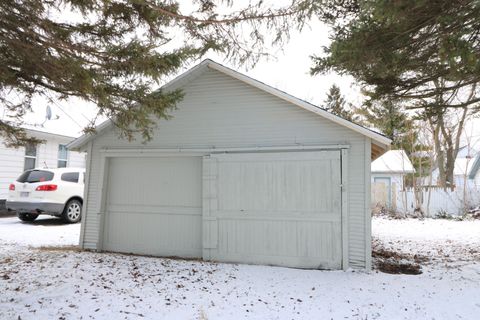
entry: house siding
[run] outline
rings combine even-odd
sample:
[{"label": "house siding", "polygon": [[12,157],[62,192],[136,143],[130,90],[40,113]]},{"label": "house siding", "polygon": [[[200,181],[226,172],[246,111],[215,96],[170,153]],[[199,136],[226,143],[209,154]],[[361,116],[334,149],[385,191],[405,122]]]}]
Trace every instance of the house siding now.
[{"label": "house siding", "polygon": [[92,142],[91,166],[87,168],[89,174],[86,215],[82,246],[89,249],[97,249],[99,241],[101,194],[101,149],[108,148],[239,148],[308,145],[330,145],[341,144],[350,146],[348,154],[348,218],[348,258],[350,266],[363,268],[368,266],[370,253],[366,247],[366,234],[369,230],[366,208],[370,205],[366,196],[370,191],[369,187],[370,179],[365,182],[370,166],[370,139],[361,134],[323,118],[299,107],[215,70],[207,69],[204,73],[194,79],[183,87],[185,97],[171,113],[173,117],[170,121],[160,120],[151,141],[143,145],[140,140],[130,143],[118,138],[118,134],[114,129],[108,130],[97,136]]},{"label": "house siding", "polygon": [[19,175],[23,172],[24,164],[24,158],[25,152],[24,148],[7,148],[4,144],[2,139],[0,139],[1,143],[0,144],[0,200],[4,200],[7,198],[9,185],[18,178]]}]

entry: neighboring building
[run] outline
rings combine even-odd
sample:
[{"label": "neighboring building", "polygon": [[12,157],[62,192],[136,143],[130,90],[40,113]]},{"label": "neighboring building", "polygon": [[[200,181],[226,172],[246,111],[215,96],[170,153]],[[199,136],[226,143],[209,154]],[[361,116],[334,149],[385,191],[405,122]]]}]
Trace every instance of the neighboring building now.
[{"label": "neighboring building", "polygon": [[[480,166],[480,153],[476,148],[465,146],[460,148],[455,160],[454,169],[454,182],[455,188],[466,188],[468,189],[473,188],[480,187],[480,176],[479,172]],[[439,171],[438,167],[432,171],[432,185],[438,185]]]},{"label": "neighboring building", "polygon": [[18,178],[23,171],[38,167],[46,168],[69,167],[85,167],[85,154],[68,150],[66,146],[75,138],[61,135],[34,130],[26,129],[28,135],[46,141],[38,145],[29,145],[25,147],[13,148],[7,148],[0,138],[0,204],[3,208],[8,192],[9,184]]},{"label": "neighboring building", "polygon": [[472,180],[473,184],[476,188],[477,191],[480,190],[480,153],[477,153],[474,159],[473,159],[471,167],[468,173],[468,178]]},{"label": "neighboring building", "polygon": [[[467,146],[460,149],[454,165],[454,188],[445,188],[438,186],[438,182],[439,172],[438,168],[432,171],[432,176],[423,177],[423,182],[419,184],[417,189],[397,190],[391,194],[396,194],[396,211],[407,213],[417,210],[427,216],[446,215],[444,214],[457,215],[463,215],[471,209],[480,206],[480,153],[475,149]],[[377,203],[380,203],[382,186],[374,183],[372,189],[372,199],[377,198]],[[377,176],[373,171],[373,163],[372,166],[372,177]],[[396,179],[400,185],[398,178],[392,178],[392,182]],[[377,191],[374,195],[375,188]],[[374,200],[371,201],[375,204]],[[386,157],[388,153],[384,155]]]},{"label": "neighboring building", "polygon": [[399,207],[404,207],[402,204],[402,192],[404,188],[405,175],[415,173],[415,170],[409,158],[404,150],[390,150],[372,162],[371,167],[372,197],[371,196],[373,206],[382,206],[396,210]]},{"label": "neighboring building", "polygon": [[172,120],[159,120],[151,141],[144,144],[141,137],[132,142],[120,139],[111,121],[100,125],[96,134],[82,136],[70,144],[70,148],[88,152],[86,177],[85,208],[79,246],[89,249],[153,255],[187,257],[218,261],[276,265],[293,267],[338,269],[371,267],[370,160],[380,155],[388,148],[391,141],[384,136],[329,113],[322,109],[209,60],[206,60],[163,87],[165,91],[183,89],[184,98],[171,113]]},{"label": "neighboring building", "polygon": [[472,143],[469,145],[465,145],[459,148],[459,150],[457,154],[457,158],[475,158],[475,157],[479,151],[479,141],[477,141]]}]

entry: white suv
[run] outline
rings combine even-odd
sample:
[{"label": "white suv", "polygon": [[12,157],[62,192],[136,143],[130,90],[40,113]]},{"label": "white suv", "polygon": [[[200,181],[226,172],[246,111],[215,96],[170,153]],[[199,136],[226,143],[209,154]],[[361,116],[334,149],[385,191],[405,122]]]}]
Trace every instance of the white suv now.
[{"label": "white suv", "polygon": [[57,169],[35,169],[26,171],[13,183],[9,187],[9,193],[6,205],[8,209],[16,211],[19,219],[23,221],[32,221],[36,219],[39,214],[46,214],[61,217],[65,221],[69,223],[75,223],[80,221],[83,201],[84,179],[84,175],[85,169],[77,168],[59,168]]}]

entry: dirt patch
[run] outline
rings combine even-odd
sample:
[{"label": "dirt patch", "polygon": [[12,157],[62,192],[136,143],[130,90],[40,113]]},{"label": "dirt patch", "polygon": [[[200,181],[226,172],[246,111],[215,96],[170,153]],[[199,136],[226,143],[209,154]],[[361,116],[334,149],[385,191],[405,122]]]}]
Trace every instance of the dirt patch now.
[{"label": "dirt patch", "polygon": [[430,260],[427,257],[416,254],[414,255],[407,254],[394,251],[388,250],[382,247],[381,244],[374,242],[372,248],[372,256],[373,260],[374,268],[382,272],[393,274],[405,274],[416,275],[422,273],[422,265]]},{"label": "dirt patch", "polygon": [[385,273],[394,274],[404,274],[417,275],[422,273],[422,267],[418,264],[407,262],[401,262],[396,260],[392,260],[388,259],[389,260],[379,260],[375,262],[375,268],[380,271]]},{"label": "dirt patch", "polygon": [[3,259],[0,263],[0,265],[4,265],[12,263],[14,260],[14,259],[10,257],[7,257]]},{"label": "dirt patch", "polygon": [[72,252],[80,252],[87,251],[82,249],[78,246],[74,246],[72,245],[70,246],[43,246],[36,248],[37,250],[42,251],[48,251],[65,252],[63,251]]}]

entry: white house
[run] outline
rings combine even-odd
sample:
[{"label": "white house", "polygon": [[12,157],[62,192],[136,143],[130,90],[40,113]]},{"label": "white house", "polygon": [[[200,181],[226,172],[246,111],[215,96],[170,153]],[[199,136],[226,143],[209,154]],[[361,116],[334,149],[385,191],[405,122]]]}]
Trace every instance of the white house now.
[{"label": "white house", "polygon": [[388,138],[331,114],[326,111],[212,61],[206,60],[164,86],[163,90],[182,89],[186,96],[171,113],[172,120],[159,120],[152,140],[145,145],[140,138],[132,143],[118,138],[115,127],[109,122],[102,124],[95,135],[85,135],[72,142],[68,147],[87,152],[86,190],[80,242],[81,248],[152,255],[200,258],[207,260],[311,268],[345,269],[349,267],[371,268],[370,173],[371,159],[383,153],[391,144]]},{"label": "white house", "polygon": [[37,167],[53,168],[62,167],[85,167],[85,154],[68,150],[66,146],[75,138],[67,136],[29,129],[26,129],[28,135],[46,141],[37,145],[29,145],[25,147],[13,148],[6,147],[0,137],[0,202],[3,207],[8,193],[9,184],[18,178],[23,171]]},{"label": "white house", "polygon": [[[454,181],[455,187],[466,188],[480,187],[480,175],[478,173],[480,166],[480,152],[474,148],[466,146],[460,148],[455,160],[454,169]],[[432,181],[434,185],[438,184],[439,173],[439,169],[437,167],[432,173]]]},{"label": "white house", "polygon": [[372,162],[371,167],[372,197],[371,196],[373,206],[381,205],[389,208],[396,209],[399,207],[403,207],[401,202],[404,202],[401,191],[404,191],[404,181],[407,174],[416,173],[413,165],[404,150],[390,150]]}]

